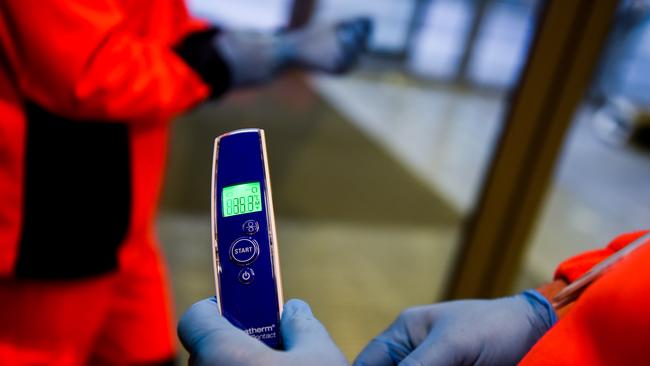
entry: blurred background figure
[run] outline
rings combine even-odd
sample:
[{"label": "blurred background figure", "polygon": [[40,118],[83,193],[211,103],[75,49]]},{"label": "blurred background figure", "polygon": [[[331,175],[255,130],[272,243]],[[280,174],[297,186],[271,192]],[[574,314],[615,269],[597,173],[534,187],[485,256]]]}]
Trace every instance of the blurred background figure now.
[{"label": "blurred background figure", "polygon": [[314,25],[297,29],[257,32],[226,30],[195,19],[187,13],[183,0],[153,1],[21,1],[4,1],[0,7],[0,114],[0,188],[0,365],[159,365],[174,363],[175,345],[165,266],[161,260],[153,227],[166,154],[170,119],[207,100],[219,98],[229,90],[266,83],[283,71],[294,67],[339,74],[350,70],[365,47],[371,24],[366,18],[325,25]]},{"label": "blurred background figure", "polygon": [[[224,1],[191,0],[188,6],[197,16],[232,26],[265,30],[308,23],[326,23],[361,15],[370,16],[374,26],[367,53],[360,59],[360,67],[344,79],[291,72],[266,88],[233,93],[217,105],[205,105],[175,123],[170,162],[158,226],[164,248],[171,261],[177,309],[182,312],[198,299],[214,295],[212,268],[209,256],[209,189],[212,141],[215,135],[240,127],[258,127],[266,129],[286,299],[296,297],[306,300],[350,360],[404,308],[447,298],[446,288],[458,280],[454,266],[465,254],[463,242],[468,235],[495,155],[517,98],[541,26],[551,2],[528,0],[382,0],[352,2],[343,0],[250,0]],[[561,260],[604,243],[608,238],[645,227],[650,216],[650,155],[630,144],[604,145],[593,127],[598,106],[590,96],[578,102],[556,163],[550,163],[553,173],[528,240],[521,240],[523,255],[511,289],[501,295],[543,284]],[[618,57],[639,72],[624,68],[609,76],[625,86],[646,81],[650,42],[639,36],[634,52]],[[515,201],[526,202],[517,189],[511,191]],[[614,30],[620,20],[604,20]],[[640,22],[633,32],[647,34]],[[487,264],[485,273],[496,273],[497,268]],[[621,13],[631,4],[619,3]],[[559,67],[568,70],[568,58]],[[556,72],[549,64],[548,78]],[[480,276],[488,284],[494,277]]]}]

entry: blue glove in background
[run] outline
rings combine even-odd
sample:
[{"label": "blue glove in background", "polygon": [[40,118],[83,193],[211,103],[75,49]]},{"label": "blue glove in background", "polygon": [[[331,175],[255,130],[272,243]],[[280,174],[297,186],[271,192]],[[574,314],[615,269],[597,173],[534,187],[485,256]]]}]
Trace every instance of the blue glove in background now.
[{"label": "blue glove in background", "polygon": [[516,365],[536,342],[557,320],[555,312],[549,302],[537,291],[529,290],[516,296],[491,300],[470,300],[446,302],[432,305],[411,308],[404,311],[389,328],[370,342],[354,362],[354,366],[415,365],[448,366],[461,365]]},{"label": "blue glove in background", "polygon": [[219,53],[227,64],[230,71],[231,83],[232,87],[242,87],[256,85],[268,82],[276,75],[286,62],[286,58],[280,44],[280,40],[276,35],[251,31],[226,31],[215,38],[214,42],[215,46]]},{"label": "blue glove in background", "polygon": [[360,55],[366,48],[366,44],[371,32],[371,21],[366,18],[358,18],[334,24],[322,25],[314,25],[299,29],[274,34],[249,31],[227,31],[217,35],[214,41],[214,45],[230,69],[232,86],[237,87],[249,86],[268,82],[280,71],[290,66],[298,66],[303,68],[335,74],[343,73],[350,70],[356,63]]},{"label": "blue glove in background", "polygon": [[235,327],[219,314],[218,307],[214,298],[200,301],[192,306],[182,317],[178,326],[178,334],[181,341],[190,354],[190,365],[202,366],[229,365],[245,366],[252,365],[296,365],[335,366],[348,364],[344,356],[332,340],[324,327],[313,315],[309,306],[301,300],[290,300],[285,304],[282,316],[280,330],[284,345],[285,351],[274,350]]},{"label": "blue glove in background", "polygon": [[372,32],[372,21],[368,18],[357,18],[330,25],[316,25],[287,33],[281,36],[283,38],[282,45],[285,49],[289,63],[304,67],[308,69],[334,74],[339,74],[347,72],[355,66],[361,53],[366,51],[368,40]]}]

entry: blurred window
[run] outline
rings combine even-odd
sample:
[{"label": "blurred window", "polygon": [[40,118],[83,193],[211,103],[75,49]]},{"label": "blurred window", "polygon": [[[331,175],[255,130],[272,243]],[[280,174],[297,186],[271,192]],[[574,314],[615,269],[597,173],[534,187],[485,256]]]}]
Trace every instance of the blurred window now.
[{"label": "blurred window", "polygon": [[650,105],[650,74],[648,66],[650,65],[650,16],[638,31],[642,33],[634,47],[633,53],[627,64],[622,76],[622,93],[642,104]]},{"label": "blurred window", "polygon": [[414,36],[412,52],[409,56],[409,68],[418,75],[436,79],[449,80],[456,78],[463,53],[467,35],[470,30],[474,5],[473,1],[440,0],[431,2],[425,10],[425,14],[419,29]]},{"label": "blurred window", "polygon": [[581,107],[576,113],[541,214],[536,226],[519,281],[519,288],[531,287],[547,281],[559,262],[581,252],[603,247],[616,236],[624,232],[647,229],[650,219],[650,114],[648,110],[650,81],[648,66],[650,62],[650,22],[647,5],[638,1],[623,2],[611,28],[609,40],[601,55],[600,68],[594,75],[593,90],[585,96]]},{"label": "blurred window", "polygon": [[534,30],[538,0],[430,0],[423,8],[424,13],[413,34],[412,47],[408,56],[408,69],[418,75],[430,79],[446,81],[463,81],[478,85],[501,89],[509,89],[514,86],[523,68]]},{"label": "blurred window", "polygon": [[526,53],[534,30],[533,23],[535,12],[535,1],[495,1],[491,3],[481,24],[476,42],[471,51],[472,55],[469,63],[467,79],[482,85],[505,88],[514,86],[524,65]]},{"label": "blurred window", "polygon": [[607,70],[614,74],[618,79],[616,83],[618,87],[618,93],[638,103],[650,106],[650,74],[648,66],[650,63],[650,3],[642,7],[636,7],[626,12],[625,18],[620,20],[626,22],[626,28],[628,32],[612,38],[610,42],[621,44],[623,48],[619,54],[614,54],[609,57],[621,59],[619,69]]},{"label": "blurred window", "polygon": [[228,27],[237,28],[264,30],[273,30],[288,25],[290,17],[293,0],[186,0],[191,13],[198,17]]}]

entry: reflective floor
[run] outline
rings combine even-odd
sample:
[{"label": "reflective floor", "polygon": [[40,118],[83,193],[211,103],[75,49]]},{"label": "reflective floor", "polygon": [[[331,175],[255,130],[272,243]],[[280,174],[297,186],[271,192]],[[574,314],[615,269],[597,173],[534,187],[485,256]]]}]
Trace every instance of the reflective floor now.
[{"label": "reflective floor", "polygon": [[382,79],[366,77],[349,78],[313,77],[310,82],[328,102],[344,114],[349,122],[407,168],[411,174],[422,181],[439,197],[464,216],[468,214],[476,200],[477,191],[501,122],[501,118],[506,100],[503,94],[496,92],[479,92],[450,87],[414,84],[408,79],[396,73],[384,75]]}]

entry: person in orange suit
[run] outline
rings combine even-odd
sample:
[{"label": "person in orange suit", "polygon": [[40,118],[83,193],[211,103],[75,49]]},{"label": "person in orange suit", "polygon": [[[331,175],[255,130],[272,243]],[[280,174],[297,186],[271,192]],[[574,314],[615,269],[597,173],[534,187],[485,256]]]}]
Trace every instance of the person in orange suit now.
[{"label": "person in orange suit", "polygon": [[172,365],[175,352],[165,270],[156,242],[153,226],[167,148],[170,120],[206,100],[218,98],[229,90],[267,82],[286,68],[297,67],[339,74],[349,69],[363,48],[370,30],[368,21],[363,19],[270,34],[223,30],[190,17],[182,0],[7,0],[0,2],[0,365]]},{"label": "person in orange suit", "polygon": [[[558,267],[553,282],[537,290],[528,290],[514,296],[491,300],[466,300],[446,302],[407,309],[389,327],[370,342],[355,360],[354,366],[423,365],[440,366],[487,365],[553,366],[558,365],[587,366],[650,365],[650,281],[650,231],[640,231],[619,236],[604,249],[587,252],[567,260]],[[347,365],[345,358],[305,303],[298,300],[290,300],[283,311],[280,329],[285,346],[284,352],[273,351],[220,317],[215,299],[208,299],[193,305],[182,318],[178,327],[180,339],[191,354],[191,364],[198,366],[236,365],[243,366],[262,364],[303,365]],[[557,294],[564,299],[562,289],[578,280],[587,285],[567,298],[573,302],[553,302]]]}]

